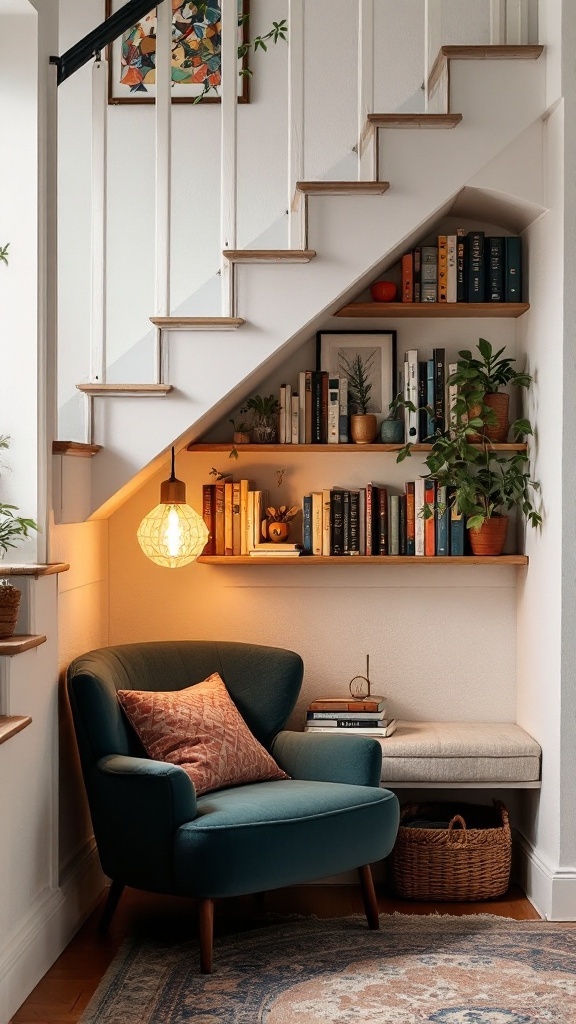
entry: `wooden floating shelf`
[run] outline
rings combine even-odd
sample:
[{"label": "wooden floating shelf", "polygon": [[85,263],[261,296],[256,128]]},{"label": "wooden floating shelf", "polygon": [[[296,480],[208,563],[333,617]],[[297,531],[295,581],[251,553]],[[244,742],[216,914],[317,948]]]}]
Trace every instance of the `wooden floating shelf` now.
[{"label": "wooden floating shelf", "polygon": [[[403,444],[388,444],[380,443],[359,445],[351,443],[344,444],[237,444],[229,443],[193,443],[187,446],[187,451],[196,452],[229,452],[234,448],[239,452],[268,453],[319,453],[323,454],[344,453],[375,453],[379,452],[392,453],[400,451],[404,446]],[[491,450],[499,452],[524,452],[528,449],[525,443],[503,443],[490,445]],[[411,446],[413,452],[429,452],[432,448],[432,444],[415,444]],[[473,448],[480,450],[484,446],[474,443]]]},{"label": "wooden floating shelf", "polygon": [[233,264],[247,264],[260,263],[269,264],[292,263],[309,263],[316,255],[316,251],[309,249],[298,249],[290,250],[286,249],[270,250],[223,250],[222,255]]},{"label": "wooden floating shelf", "polygon": [[370,302],[349,303],[337,311],[336,317],[379,318],[519,318],[530,308],[529,303],[474,303],[470,302],[452,303],[413,303],[391,302],[386,303]]},{"label": "wooden floating shelf", "polygon": [[450,129],[456,127],[462,120],[462,114],[458,113],[444,114],[417,113],[395,114],[391,113],[385,114],[372,113],[367,115],[367,124],[374,128],[393,129]]},{"label": "wooden floating shelf", "polygon": [[35,648],[46,642],[47,638],[45,635],[14,635],[8,638],[0,639],[0,655],[5,656],[13,656]]},{"label": "wooden floating shelf", "polygon": [[107,384],[89,383],[76,385],[77,389],[86,394],[92,397],[164,397],[174,389],[173,385],[159,384]]},{"label": "wooden floating shelf", "polygon": [[13,736],[24,729],[32,723],[32,719],[27,716],[0,716],[0,744],[4,743]]},{"label": "wooden floating shelf", "polygon": [[77,442],[73,441],[53,441],[52,446],[52,450],[53,454],[67,455],[72,456],[90,458],[97,454],[102,449],[102,445]]},{"label": "wooden floating shelf", "polygon": [[174,317],[150,317],[151,322],[161,330],[173,332],[178,331],[211,330],[234,330],[243,325],[245,320],[239,317],[216,316]]},{"label": "wooden floating shelf", "polygon": [[27,576],[36,578],[68,571],[71,566],[67,563],[54,563],[40,564],[36,563],[4,564],[0,560],[0,578],[4,576]]},{"label": "wooden floating shelf", "polygon": [[390,188],[390,183],[382,181],[301,181],[296,184],[296,191],[308,195],[326,195],[330,196],[347,195],[382,195]]},{"label": "wooden floating shelf", "polygon": [[248,555],[232,556],[203,555],[196,560],[201,563],[233,566],[240,565],[300,565],[349,565],[353,564],[370,565],[518,565],[528,565],[528,555],[477,556],[473,555],[467,556],[331,556],[252,556]]}]

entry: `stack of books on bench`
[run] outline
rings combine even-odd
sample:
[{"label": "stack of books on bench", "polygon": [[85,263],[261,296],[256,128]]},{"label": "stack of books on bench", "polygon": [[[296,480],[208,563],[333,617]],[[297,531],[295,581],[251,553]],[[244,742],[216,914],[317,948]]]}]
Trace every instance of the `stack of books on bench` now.
[{"label": "stack of books on bench", "polygon": [[350,699],[345,697],[321,697],[311,702],[307,711],[305,730],[307,732],[330,734],[338,730],[381,738],[391,736],[396,729],[396,720],[387,716],[385,698],[375,695],[365,698]]}]

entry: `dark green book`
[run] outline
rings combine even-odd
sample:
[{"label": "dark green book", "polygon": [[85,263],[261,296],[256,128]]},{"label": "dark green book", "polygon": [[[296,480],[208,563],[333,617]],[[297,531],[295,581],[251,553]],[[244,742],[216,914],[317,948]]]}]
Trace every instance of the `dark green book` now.
[{"label": "dark green book", "polygon": [[522,239],[518,236],[505,237],[505,257],[504,286],[505,302],[522,302]]}]

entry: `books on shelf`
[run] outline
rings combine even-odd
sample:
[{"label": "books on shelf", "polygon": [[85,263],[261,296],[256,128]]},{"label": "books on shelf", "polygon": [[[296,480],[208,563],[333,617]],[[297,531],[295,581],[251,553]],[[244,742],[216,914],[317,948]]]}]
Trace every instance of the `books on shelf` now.
[{"label": "books on shelf", "polygon": [[333,696],[319,697],[310,702],[308,710],[316,712],[346,712],[355,713],[359,712],[370,713],[381,713],[385,712],[385,697],[373,694],[369,696],[361,698],[352,698],[345,696]]},{"label": "books on shelf", "polygon": [[304,730],[306,732],[327,735],[334,734],[337,729],[342,732],[350,733],[356,735],[363,735],[370,738],[376,738],[381,739],[389,737],[396,731],[397,725],[397,719],[388,719],[385,724],[376,724],[368,722],[359,722],[354,725],[351,723],[338,721],[335,727],[331,728],[325,728],[321,723],[315,722],[313,724],[307,721]]},{"label": "books on shelf", "polygon": [[486,235],[484,231],[459,228],[453,234],[438,234],[431,243],[418,246],[401,257],[402,302],[432,302],[437,303],[476,302],[522,302],[522,240],[520,236],[502,236]]}]

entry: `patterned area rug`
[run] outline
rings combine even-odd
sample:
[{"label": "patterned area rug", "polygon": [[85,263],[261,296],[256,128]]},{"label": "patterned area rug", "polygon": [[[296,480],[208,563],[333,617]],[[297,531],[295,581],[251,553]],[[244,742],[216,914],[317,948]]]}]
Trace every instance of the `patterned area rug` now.
[{"label": "patterned area rug", "polygon": [[114,961],[82,1019],[82,1024],[329,1024],[541,1024],[576,1024],[576,927],[545,922],[517,922],[485,915],[467,917],[383,915],[379,932],[370,932],[362,918],[349,918],[333,920],[294,919],[216,940],[214,975],[200,976],[196,943],[167,945],[148,941],[127,943]]}]

